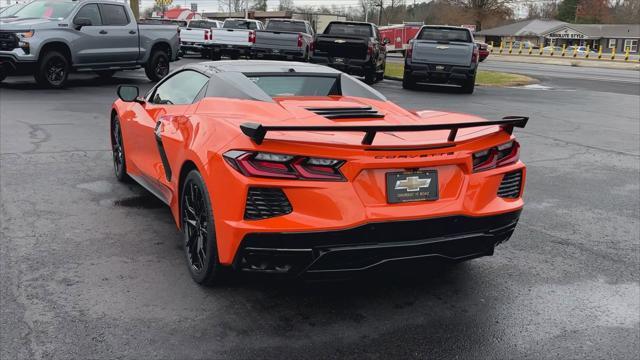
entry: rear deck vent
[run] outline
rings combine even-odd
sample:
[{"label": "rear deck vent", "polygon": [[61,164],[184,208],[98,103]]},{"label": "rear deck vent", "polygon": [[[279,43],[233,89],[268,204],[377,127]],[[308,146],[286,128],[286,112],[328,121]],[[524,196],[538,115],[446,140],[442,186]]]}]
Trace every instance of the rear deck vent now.
[{"label": "rear deck vent", "polygon": [[349,107],[327,108],[306,108],[306,109],[326,118],[331,119],[363,118],[383,118],[384,116],[375,109],[370,106],[364,107]]},{"label": "rear deck vent", "polygon": [[245,219],[250,220],[256,220],[279,216],[288,214],[292,212],[292,207],[288,199],[282,190],[277,188],[264,188],[250,187],[248,193],[244,216]]},{"label": "rear deck vent", "polygon": [[503,178],[497,193],[499,197],[506,198],[517,198],[520,196],[522,181],[522,170],[517,171],[505,174]]}]

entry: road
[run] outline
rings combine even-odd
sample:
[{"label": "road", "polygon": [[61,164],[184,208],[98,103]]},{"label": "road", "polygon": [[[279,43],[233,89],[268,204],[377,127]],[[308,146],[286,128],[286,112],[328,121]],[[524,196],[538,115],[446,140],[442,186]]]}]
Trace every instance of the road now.
[{"label": "road", "polygon": [[382,358],[535,359],[600,358],[635,359],[640,350],[640,125],[640,96],[611,88],[607,92],[584,82],[559,87],[543,80],[538,88],[478,88],[473,96],[427,90],[404,91],[397,82],[385,81],[375,87],[405,108],[431,108],[474,113],[490,118],[518,114],[532,116],[528,128],[516,130],[528,168],[525,209],[513,239],[497,248],[495,255],[452,266],[432,266],[372,275],[358,281],[318,283],[278,282],[260,278],[249,278],[216,288],[202,288],[191,281],[179,246],[180,238],[167,208],[137,185],[122,185],[114,179],[108,140],[108,111],[118,83],[130,83],[146,89],[151,85],[141,72],[130,72],[106,82],[86,75],[76,76],[67,90],[38,90],[29,78],[12,79],[0,86],[0,176],[1,185],[0,282],[0,359],[131,359]]}]

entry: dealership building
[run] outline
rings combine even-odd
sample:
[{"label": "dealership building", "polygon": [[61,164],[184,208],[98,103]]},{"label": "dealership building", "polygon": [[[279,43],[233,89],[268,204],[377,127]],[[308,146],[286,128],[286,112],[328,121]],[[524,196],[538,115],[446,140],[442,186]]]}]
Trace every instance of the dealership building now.
[{"label": "dealership building", "polygon": [[639,54],[640,24],[572,24],[554,20],[535,19],[515,23],[490,29],[483,30],[475,34],[475,39],[498,46],[502,43],[506,46],[514,41],[529,42],[537,46],[546,46],[550,45],[563,46],[577,45],[587,46],[596,51],[601,48],[606,52],[615,47],[617,53],[624,53],[627,49],[632,54]]}]

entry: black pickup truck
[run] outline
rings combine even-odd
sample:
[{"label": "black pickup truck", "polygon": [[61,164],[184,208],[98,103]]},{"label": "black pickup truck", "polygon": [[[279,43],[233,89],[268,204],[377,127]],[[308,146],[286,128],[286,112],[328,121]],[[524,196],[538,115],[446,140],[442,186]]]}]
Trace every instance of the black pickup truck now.
[{"label": "black pickup truck", "polygon": [[315,36],[314,47],[311,62],[326,65],[356,76],[363,76],[366,82],[370,84],[383,79],[386,61],[386,46],[388,39],[381,39],[378,28],[374,24],[362,22],[354,22],[334,21],[329,23],[323,33]]}]

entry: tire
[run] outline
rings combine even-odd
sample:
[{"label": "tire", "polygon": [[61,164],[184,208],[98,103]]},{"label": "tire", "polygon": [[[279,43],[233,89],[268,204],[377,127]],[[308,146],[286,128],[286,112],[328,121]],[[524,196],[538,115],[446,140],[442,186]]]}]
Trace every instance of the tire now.
[{"label": "tire", "polygon": [[403,89],[411,90],[415,90],[417,86],[415,80],[414,81],[408,73],[404,73],[402,84]]},{"label": "tire", "polygon": [[126,167],[126,158],[123,139],[122,134],[120,123],[118,116],[117,115],[112,117],[111,124],[111,138],[112,150],[114,165],[114,170],[117,180],[121,182],[130,182],[130,178],[127,174]]},{"label": "tire", "polygon": [[475,76],[472,77],[472,78],[468,80],[462,85],[461,89],[461,93],[470,94],[471,94],[474,92],[475,84]]},{"label": "tire", "polygon": [[192,170],[186,177],[182,188],[180,201],[181,221],[184,243],[185,256],[191,276],[196,283],[204,285],[212,285],[222,279],[225,270],[219,262],[213,214],[208,191],[203,179],[198,170]]},{"label": "tire", "polygon": [[217,54],[213,52],[212,51],[210,59],[216,61],[221,60],[221,56],[218,52]]},{"label": "tire", "polygon": [[96,71],[96,75],[97,74],[99,78],[104,79],[111,79],[114,75],[117,72],[114,70],[104,70],[100,71]]},{"label": "tire", "polygon": [[146,75],[150,80],[154,82],[158,82],[168,74],[170,70],[169,57],[165,51],[161,50],[155,50],[150,56],[148,61],[145,67],[145,71]]},{"label": "tire", "polygon": [[34,77],[37,83],[45,87],[58,89],[62,88],[66,85],[70,69],[70,62],[65,55],[58,51],[52,50],[53,51],[48,51],[43,55],[38,63]]},{"label": "tire", "polygon": [[380,72],[379,71],[376,75],[376,82],[379,82],[384,80],[384,75],[386,67],[386,65],[382,65]]},{"label": "tire", "polygon": [[0,83],[4,81],[6,79],[7,75],[6,71],[4,69],[0,68]]},{"label": "tire", "polygon": [[376,82],[377,74],[375,69],[365,73],[364,80],[365,83],[369,85],[371,85],[375,83]]}]

